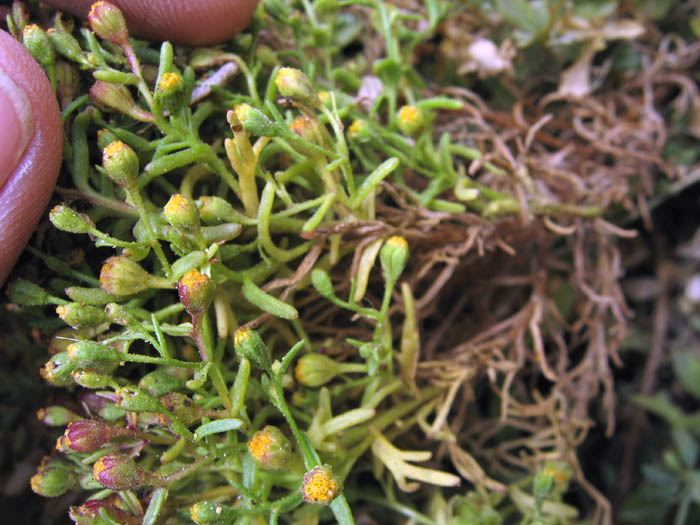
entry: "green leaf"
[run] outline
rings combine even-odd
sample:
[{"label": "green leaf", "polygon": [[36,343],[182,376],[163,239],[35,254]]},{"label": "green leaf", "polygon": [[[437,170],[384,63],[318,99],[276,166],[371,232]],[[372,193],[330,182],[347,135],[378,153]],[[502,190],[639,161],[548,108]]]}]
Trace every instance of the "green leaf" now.
[{"label": "green leaf", "polygon": [[168,496],[168,489],[161,487],[153,491],[149,505],[142,522],[142,525],[156,525],[163,506]]},{"label": "green leaf", "polygon": [[689,351],[683,351],[675,354],[672,361],[673,370],[683,386],[688,392],[697,398],[700,398],[700,357]]},{"label": "green leaf", "polygon": [[549,23],[549,16],[546,3],[538,2],[528,2],[524,0],[497,0],[496,5],[504,20],[528,32],[535,34],[539,33],[547,27]]},{"label": "green leaf", "polygon": [[262,310],[280,318],[291,320],[298,318],[298,312],[294,307],[261,290],[250,278],[245,278],[242,289],[244,297],[250,302]]},{"label": "green leaf", "polygon": [[230,418],[226,419],[220,419],[199,426],[195,431],[195,438],[200,441],[202,438],[212,434],[224,432],[241,428],[244,424],[242,420],[234,418]]},{"label": "green leaf", "polygon": [[695,464],[698,457],[699,447],[697,441],[684,429],[677,427],[672,429],[672,436],[675,447],[680,455],[686,468],[692,468]]}]

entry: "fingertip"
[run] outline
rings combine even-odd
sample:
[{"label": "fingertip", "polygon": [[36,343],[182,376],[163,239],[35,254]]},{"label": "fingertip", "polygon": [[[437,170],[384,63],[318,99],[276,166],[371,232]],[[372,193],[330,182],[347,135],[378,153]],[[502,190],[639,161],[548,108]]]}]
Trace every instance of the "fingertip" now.
[{"label": "fingertip", "polygon": [[[190,45],[202,45],[222,42],[238,33],[248,25],[257,5],[257,0],[200,0],[195,2],[186,0],[109,0],[122,10],[132,33],[137,36],[158,40],[168,40],[172,42]],[[86,17],[94,0],[48,0],[48,3],[77,16]]]},{"label": "fingertip", "polygon": [[0,30],[0,54],[3,58],[0,72],[0,118],[3,123],[0,138],[3,160],[0,164],[0,283],[3,283],[30,237],[52,193],[60,166],[62,149],[60,113],[56,99],[45,73],[24,48],[6,32]]}]

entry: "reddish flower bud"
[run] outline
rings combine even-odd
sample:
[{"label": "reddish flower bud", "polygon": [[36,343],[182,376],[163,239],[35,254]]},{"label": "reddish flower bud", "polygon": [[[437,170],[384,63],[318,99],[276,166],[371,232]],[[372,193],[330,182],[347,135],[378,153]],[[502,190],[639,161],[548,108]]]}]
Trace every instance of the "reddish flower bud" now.
[{"label": "reddish flower bud", "polygon": [[102,500],[89,500],[78,506],[71,506],[69,509],[69,517],[78,525],[97,523],[103,522],[99,511],[106,512],[113,521],[122,525],[136,525],[142,523],[143,517],[131,514],[120,508],[113,502],[108,499]]},{"label": "reddish flower bud", "polygon": [[88,15],[88,22],[93,32],[101,38],[121,47],[129,44],[129,38],[128,31],[125,19],[120,9],[115,5],[105,1],[99,1],[93,4]]},{"label": "reddish flower bud", "polygon": [[200,315],[207,310],[213,300],[216,286],[208,275],[201,274],[198,270],[194,269],[187,272],[180,280],[178,286],[178,291],[181,303],[184,305],[186,311],[193,316]]},{"label": "reddish flower bud", "polygon": [[164,278],[157,277],[153,276],[147,272],[136,262],[128,257],[120,256],[115,256],[107,259],[102,267],[100,275],[101,288],[108,293],[117,296],[131,295],[152,287],[155,288],[172,288],[172,284]]},{"label": "reddish flower bud", "polygon": [[314,89],[310,80],[304,73],[295,68],[284,67],[279,70],[275,79],[275,83],[279,90],[282,96],[316,107],[320,106],[320,100]]},{"label": "reddish flower bud", "polygon": [[148,485],[159,485],[160,479],[158,476],[139,467],[131,457],[121,454],[110,454],[102,457],[93,465],[93,473],[94,479],[104,487],[113,490],[127,490]]},{"label": "reddish flower bud", "polygon": [[74,451],[79,452],[90,452],[95,450],[116,437],[127,435],[133,435],[134,432],[125,428],[114,428],[100,422],[89,419],[80,420],[69,424],[64,432],[62,444]]},{"label": "reddish flower bud", "polygon": [[129,116],[136,120],[147,122],[152,122],[153,118],[150,113],[142,109],[137,105],[128,89],[124,85],[97,80],[89,90],[91,98],[97,103],[101,105],[120,112]]}]

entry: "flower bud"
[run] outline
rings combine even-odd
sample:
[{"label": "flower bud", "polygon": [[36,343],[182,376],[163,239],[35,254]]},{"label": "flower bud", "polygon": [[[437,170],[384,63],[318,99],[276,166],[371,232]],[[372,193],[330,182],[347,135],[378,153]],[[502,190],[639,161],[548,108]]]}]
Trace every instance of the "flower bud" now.
[{"label": "flower bud", "polygon": [[79,421],[70,423],[64,431],[62,444],[68,448],[76,452],[92,452],[106,443],[119,436],[133,434],[133,431],[125,428],[114,428],[107,425],[91,419],[84,419]]},{"label": "flower bud", "polygon": [[129,38],[128,31],[125,19],[120,9],[115,5],[105,1],[99,1],[92,4],[88,17],[88,22],[93,32],[101,38],[121,47],[129,44]]},{"label": "flower bud", "polygon": [[275,125],[262,111],[245,103],[234,105],[233,110],[227,113],[227,119],[232,128],[237,124],[232,117],[233,113],[245,130],[252,135],[261,136],[276,136],[277,132]]},{"label": "flower bud", "polygon": [[192,316],[200,315],[208,309],[214,297],[216,286],[209,276],[201,273],[198,270],[194,269],[188,271],[180,280],[178,286],[178,292],[181,302],[184,306],[186,311]]},{"label": "flower bud", "polygon": [[231,204],[222,198],[214,196],[203,196],[198,199],[200,219],[207,224],[218,224],[225,221],[230,222],[240,217]]},{"label": "flower bud", "polygon": [[199,211],[194,201],[189,197],[179,194],[173,194],[170,198],[164,208],[164,213],[166,221],[171,225],[184,230],[192,230],[198,228],[200,224],[199,219]]},{"label": "flower bud", "polygon": [[147,393],[132,386],[126,386],[116,390],[117,401],[116,404],[118,407],[131,412],[139,412],[162,413],[166,410],[161,403],[155,398]]},{"label": "flower bud", "polygon": [[169,72],[164,74],[156,87],[155,94],[162,102],[164,107],[170,114],[174,114],[183,107],[185,103],[184,96],[184,82],[182,76],[175,72]]},{"label": "flower bud", "polygon": [[107,421],[115,421],[125,418],[126,411],[116,406],[114,402],[92,391],[83,390],[80,395],[80,401],[81,405],[88,414],[97,416]]},{"label": "flower bud", "polygon": [[292,456],[290,443],[286,436],[276,427],[269,425],[256,432],[247,444],[248,450],[257,466],[265,470],[277,470],[283,468],[289,461]]},{"label": "flower bud", "polygon": [[136,262],[129,258],[122,256],[113,256],[106,260],[101,270],[100,277],[102,288],[106,292],[116,296],[120,296],[131,295],[142,291],[154,285],[160,287],[167,287],[164,280],[157,280],[147,272]]},{"label": "flower bud", "polygon": [[13,303],[23,306],[42,306],[47,304],[49,295],[43,288],[29,281],[20,278],[15,280],[9,284],[6,290],[7,295]]},{"label": "flower bud", "polygon": [[68,409],[62,406],[56,405],[52,405],[38,410],[36,415],[39,421],[40,421],[48,426],[65,426],[76,421],[80,421],[82,417]]},{"label": "flower bud", "polygon": [[314,387],[319,387],[329,382],[340,373],[340,367],[336,361],[323,354],[310,353],[303,356],[298,360],[295,370],[295,376],[298,382],[305,386]]},{"label": "flower bud", "polygon": [[360,119],[356,119],[349,127],[347,133],[349,139],[352,140],[363,143],[368,141],[371,137],[368,123],[364,120]]},{"label": "flower bud", "polygon": [[101,514],[106,512],[111,519],[113,523],[118,523],[122,525],[136,525],[142,523],[142,516],[136,516],[127,512],[116,505],[108,499],[98,500],[88,500],[79,506],[71,506],[69,509],[69,516],[77,525],[90,524],[105,523]]},{"label": "flower bud", "polygon": [[147,374],[141,378],[138,384],[139,389],[145,391],[155,397],[160,397],[172,392],[185,388],[185,380],[170,374],[162,370],[156,370]]},{"label": "flower bud", "polygon": [[92,221],[85,215],[81,214],[64,204],[55,206],[50,212],[49,218],[53,225],[60,230],[72,233],[89,233],[93,227]]},{"label": "flower bud", "polygon": [[[323,124],[315,118],[311,118],[305,115],[301,115],[290,124],[290,130],[308,142],[321,147],[325,146],[329,139],[328,131]],[[302,154],[311,156],[314,152],[309,147],[305,147],[302,143],[295,146]]]},{"label": "flower bud", "polygon": [[93,473],[94,479],[104,487],[113,490],[127,490],[147,485],[153,485],[158,484],[159,479],[156,475],[144,470],[140,468],[132,458],[123,454],[109,454],[99,459],[93,466]]},{"label": "flower bud", "polygon": [[64,31],[57,31],[52,28],[47,31],[47,36],[54,49],[58,54],[75,62],[81,63],[85,60],[79,43],[75,37],[69,33]]},{"label": "flower bud", "polygon": [[114,348],[108,345],[104,345],[93,341],[84,340],[77,341],[69,345],[67,349],[67,354],[71,362],[82,368],[90,368],[97,367],[102,370],[106,364],[117,365],[122,359],[120,352]]},{"label": "flower bud", "polygon": [[88,328],[97,326],[108,321],[108,317],[102,309],[92,306],[75,302],[65,305],[61,305],[56,308],[56,312],[63,321],[74,329]]},{"label": "flower bud", "polygon": [[[175,392],[170,392],[160,398],[161,403],[168,412],[180,420],[185,426],[189,427],[201,420],[206,413],[200,406],[196,405],[192,399],[183,394]],[[166,421],[167,415],[163,415],[160,419],[163,424],[167,425],[169,421]]]},{"label": "flower bud", "polygon": [[239,516],[237,509],[217,502],[209,501],[201,501],[190,506],[190,511],[191,519],[198,525],[222,525],[230,523],[234,523]]},{"label": "flower bud", "polygon": [[554,486],[556,471],[549,467],[545,467],[536,474],[533,483],[533,494],[536,500],[540,502],[544,500],[551,492]]},{"label": "flower bud", "polygon": [[117,137],[113,132],[105,128],[103,128],[97,131],[97,143],[100,150],[103,150],[113,142],[119,141]]},{"label": "flower bud", "polygon": [[56,497],[61,495],[71,489],[77,484],[77,480],[69,464],[57,458],[53,458],[46,456],[43,460],[36,473],[30,480],[31,488],[35,493],[45,497]]},{"label": "flower bud", "polygon": [[25,26],[22,34],[24,46],[40,65],[45,68],[50,67],[55,63],[55,55],[54,50],[45,31],[35,24]]},{"label": "flower bud", "polygon": [[109,144],[103,151],[102,164],[107,174],[113,182],[123,187],[129,187],[135,184],[139,173],[139,161],[137,155],[131,147],[120,141],[116,141]]},{"label": "flower bud", "polygon": [[79,367],[76,363],[71,362],[67,352],[61,352],[54,355],[44,366],[40,371],[40,374],[44,380],[53,386],[63,387],[68,386],[73,384],[73,379],[71,375],[72,371]]},{"label": "flower bud", "polygon": [[330,465],[315,466],[312,470],[304,474],[302,486],[302,496],[305,502],[315,504],[328,504],[335,498],[342,493],[342,486],[339,481],[334,475]]},{"label": "flower bud", "polygon": [[150,113],[142,109],[137,105],[128,89],[124,86],[120,84],[98,80],[93,85],[89,90],[92,100],[97,103],[108,108],[115,110],[129,116],[134,119],[144,122],[152,122],[153,118]]},{"label": "flower bud", "polygon": [[408,105],[401,107],[397,116],[397,124],[402,133],[410,137],[415,138],[421,134],[425,127],[426,122],[424,113],[419,107]]},{"label": "flower bud", "polygon": [[320,105],[320,101],[308,77],[302,72],[296,68],[284,67],[279,70],[275,79],[275,83],[281,95],[292,99],[306,105],[317,107]]},{"label": "flower bud", "polygon": [[110,375],[96,372],[89,370],[79,369],[71,372],[71,375],[75,383],[80,386],[87,389],[103,389],[107,387],[112,383],[112,379]]},{"label": "flower bud", "polygon": [[238,354],[263,368],[268,368],[270,360],[268,350],[265,344],[257,332],[249,328],[239,328],[234,335],[234,344],[235,350]]},{"label": "flower bud", "polygon": [[400,276],[407,262],[409,254],[409,248],[406,239],[400,236],[393,236],[386,241],[380,252],[380,260],[384,278],[387,283],[395,283]]}]

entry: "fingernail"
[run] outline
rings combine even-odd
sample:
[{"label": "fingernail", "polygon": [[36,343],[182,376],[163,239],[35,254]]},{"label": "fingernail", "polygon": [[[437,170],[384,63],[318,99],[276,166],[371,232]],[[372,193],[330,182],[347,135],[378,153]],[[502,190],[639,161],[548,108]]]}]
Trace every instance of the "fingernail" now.
[{"label": "fingernail", "polygon": [[14,170],[22,157],[34,134],[34,126],[31,106],[28,96],[24,90],[18,86],[6,72],[0,66],[0,189]]}]

